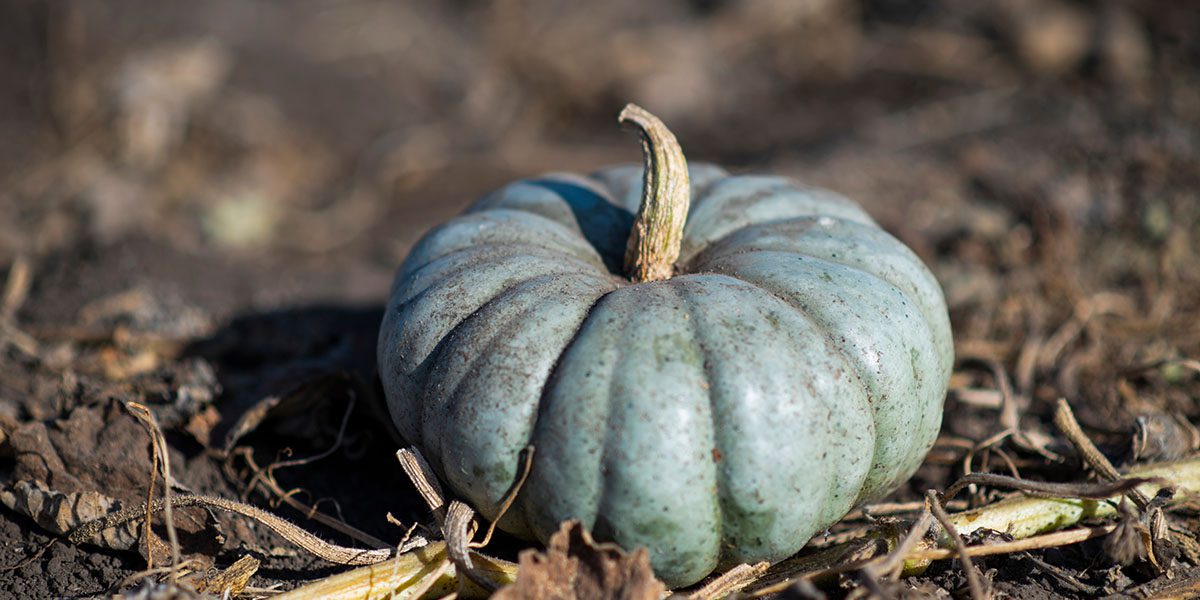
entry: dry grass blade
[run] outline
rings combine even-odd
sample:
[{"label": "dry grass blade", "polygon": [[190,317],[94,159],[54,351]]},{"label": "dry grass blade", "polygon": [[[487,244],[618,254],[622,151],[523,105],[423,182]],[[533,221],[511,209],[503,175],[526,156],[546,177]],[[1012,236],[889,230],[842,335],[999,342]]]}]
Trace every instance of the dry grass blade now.
[{"label": "dry grass blade", "polygon": [[152,570],[153,562],[151,544],[153,533],[151,526],[151,519],[155,482],[155,473],[160,467],[163,480],[163,508],[165,524],[172,558],[172,569],[170,573],[170,581],[174,584],[177,574],[177,568],[180,563],[180,553],[178,537],[175,527],[171,495],[171,473],[168,448],[162,433],[152,412],[143,405],[129,401],[126,406],[130,413],[146,427],[152,443],[152,468],[148,488],[148,495],[145,510],[146,517],[145,524],[147,568]]},{"label": "dry grass blade", "polygon": [[[147,569],[133,573],[125,577],[115,585],[110,588],[110,590],[119,590],[127,588],[137,582],[145,580],[159,575],[166,574],[172,579],[176,579],[182,575],[186,575],[190,572],[193,562],[189,560],[180,562],[174,565]],[[171,582],[170,586],[175,587],[177,583]]]},{"label": "dry grass blade", "polygon": [[32,282],[30,261],[25,255],[17,255],[11,264],[2,297],[0,297],[0,350],[9,343],[28,356],[37,356],[40,351],[40,345],[38,341],[18,328],[15,323],[16,313],[26,301]]},{"label": "dry grass blade", "polygon": [[[434,542],[426,546],[400,555],[390,560],[331,576],[277,596],[275,600],[376,600],[386,598],[390,600],[409,600],[422,597],[441,597],[458,592],[459,597],[485,597],[488,593],[469,581],[465,582],[458,578],[454,565],[447,559],[445,542]],[[516,581],[517,565],[475,553],[473,557],[476,573],[487,578],[496,588],[508,585]]]},{"label": "dry grass blade", "polygon": [[282,501],[306,516],[361,542],[373,547],[382,548],[391,545],[350,525],[343,520],[324,514],[315,507],[296,499],[296,491],[284,491],[275,478],[275,472],[280,469],[308,464],[329,456],[342,445],[349,422],[356,403],[357,394],[351,390],[335,442],[327,449],[315,455],[303,458],[277,462],[264,468],[259,467],[253,457],[253,452],[247,448],[237,448],[232,455],[240,455],[254,474],[243,493],[243,500],[259,483]]},{"label": "dry grass blade", "polygon": [[471,547],[478,548],[485,547],[490,541],[498,523],[512,506],[524,485],[531,471],[535,448],[532,444],[523,449],[522,468],[517,480],[507,493],[495,517],[489,525],[482,540],[471,544]]},{"label": "dry grass blade", "polygon": [[[1007,554],[1064,546],[1074,544],[1108,535],[1116,528],[1113,524],[1060,531],[1012,541],[973,546],[967,546],[964,550],[965,555],[973,557]],[[907,555],[904,559],[908,565],[918,565],[931,561],[955,558],[961,554],[958,549],[937,548],[919,549]]]},{"label": "dry grass blade", "polygon": [[32,283],[30,260],[24,255],[18,255],[12,260],[2,298],[0,298],[0,322],[8,323],[12,321],[20,307],[24,304]]},{"label": "dry grass blade", "polygon": [[443,534],[445,538],[448,556],[460,572],[478,585],[489,591],[495,590],[491,581],[480,575],[476,574],[470,551],[470,542],[477,529],[474,511],[464,503],[456,500],[450,502],[443,525]]},{"label": "dry grass blade", "polygon": [[930,490],[927,495],[930,511],[953,541],[957,553],[957,557],[961,562],[973,600],[988,600],[991,596],[990,590],[985,587],[982,576],[966,551],[966,543],[955,527],[951,519],[942,506],[936,491]]},{"label": "dry grass blade", "polygon": [[516,580],[517,565],[471,552],[469,541],[475,530],[474,512],[462,502],[454,501],[447,506],[436,482],[428,465],[416,450],[401,450],[396,455],[430,507],[446,511],[442,524],[446,542],[435,542],[401,554],[392,559],[329,577],[279,596],[280,600],[348,599],[371,600],[387,597],[392,600],[404,600],[431,596],[482,597]]},{"label": "dry grass blade", "polygon": [[1089,597],[1096,597],[1102,588],[1083,583],[1073,574],[1062,568],[1049,563],[1028,552],[1023,552],[1020,560],[1027,561],[1033,563],[1038,569],[1052,577],[1062,584]]},{"label": "dry grass blade", "polygon": [[[879,539],[863,538],[826,548],[814,553],[786,560],[773,568],[750,594],[755,597],[783,591],[800,579],[812,579],[862,568],[868,584],[902,569],[906,572],[919,572],[933,560],[1005,554],[1069,545],[1110,534],[1117,526],[1111,525],[1052,531],[1091,518],[1102,518],[1116,514],[1115,497],[1124,489],[1123,485],[1110,487],[1114,494],[1102,500],[1083,498],[1046,498],[1015,496],[978,508],[945,516],[960,536],[982,529],[1001,531],[1015,537],[1014,541],[974,546],[959,546],[947,537],[939,542],[954,548],[940,547],[924,537],[933,519],[932,512],[925,511],[892,553],[864,565],[858,551]],[[1168,484],[1182,490],[1200,493],[1200,456],[1185,460],[1139,466],[1132,469],[1124,481],[1141,480],[1140,491],[1154,496]]]},{"label": "dry grass blade", "polygon": [[904,564],[904,559],[917,545],[924,537],[933,523],[933,516],[927,507],[893,551],[866,566],[865,570],[873,577],[885,577],[893,579],[899,576]]},{"label": "dry grass blade", "polygon": [[220,597],[230,597],[239,595],[246,587],[249,580],[257,571],[260,565],[260,561],[252,556],[244,555],[227,568],[210,576],[203,578],[195,584],[196,591],[216,595]]},{"label": "dry grass blade", "polygon": [[862,568],[886,548],[884,540],[877,538],[861,538],[835,546],[822,549],[812,553],[790,558],[772,566],[762,578],[754,583],[753,588],[747,595],[755,598],[784,591],[801,580],[819,580]]},{"label": "dry grass blade", "polygon": [[730,569],[725,573],[687,596],[687,600],[713,600],[726,597],[741,590],[766,573],[770,566],[769,562],[761,562],[753,565],[747,564],[740,564]]},{"label": "dry grass blade", "polygon": [[[172,496],[171,503],[175,507],[200,506],[228,511],[250,518],[264,525],[282,537],[318,557],[337,564],[356,565],[368,565],[383,561],[416,546],[416,541],[410,542],[407,548],[355,549],[328,543],[305,530],[275,515],[253,506],[222,498],[198,495]],[[68,535],[69,541],[76,544],[82,543],[100,531],[136,519],[144,518],[146,514],[145,506],[121,510],[81,525]],[[151,506],[151,513],[163,510],[166,502],[160,499]]]},{"label": "dry grass blade", "polygon": [[[268,473],[257,465],[252,452],[249,448],[239,448],[236,453],[240,455],[257,478],[254,481],[261,485],[273,494],[282,502],[302,513],[308,518],[372,547],[381,548],[391,545],[336,518],[321,512],[315,506],[311,506],[297,499],[295,494],[284,491],[274,477],[272,473]],[[411,541],[424,543],[425,539],[420,536],[410,536],[405,537],[405,542]]]},{"label": "dry grass blade", "polygon": [[419,451],[415,448],[403,448],[397,451],[397,458],[406,474],[428,506],[439,523],[443,523],[445,516],[445,497],[439,484],[436,475]]},{"label": "dry grass blade", "polygon": [[[1055,425],[1080,453],[1081,458],[1103,478],[1109,481],[1115,481],[1120,479],[1121,475],[1108,459],[1101,453],[1083,431],[1075,417],[1068,402],[1061,397],[1057,403],[1054,419]],[[1137,505],[1140,510],[1145,510],[1150,498],[1135,488],[1125,493]]]},{"label": "dry grass blade", "polygon": [[1106,483],[1058,483],[1034,481],[990,473],[971,473],[959,479],[944,492],[943,498],[950,499],[970,485],[985,485],[995,487],[1003,487],[1017,490],[1031,496],[1046,498],[1066,497],[1071,498],[1104,499],[1134,490],[1139,486],[1152,481],[1147,478],[1125,478]]}]

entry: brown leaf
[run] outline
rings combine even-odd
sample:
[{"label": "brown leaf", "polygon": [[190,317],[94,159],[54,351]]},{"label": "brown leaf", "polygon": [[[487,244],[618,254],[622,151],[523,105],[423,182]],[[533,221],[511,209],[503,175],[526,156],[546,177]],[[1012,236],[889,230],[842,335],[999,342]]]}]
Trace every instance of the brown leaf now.
[{"label": "brown leaf", "polygon": [[1137,416],[1133,428],[1132,459],[1136,461],[1165,460],[1174,460],[1187,455],[1200,448],[1200,431],[1183,416],[1176,414],[1148,414]]},{"label": "brown leaf", "polygon": [[252,556],[244,555],[226,569],[207,576],[195,583],[196,591],[222,597],[232,597],[241,594],[251,578],[257,571],[260,565],[260,561]]},{"label": "brown leaf", "polygon": [[647,550],[641,547],[629,555],[614,544],[596,544],[586,529],[577,521],[572,520],[563,523],[550,540],[545,553],[534,550],[523,551],[519,557],[519,570],[516,582],[498,591],[494,598],[501,600],[598,599],[657,600],[666,592],[666,586],[656,578],[651,567]]},{"label": "brown leaf", "polygon": [[[145,503],[152,466],[149,435],[143,427],[119,402],[111,400],[102,404],[75,408],[67,418],[58,421],[25,423],[12,433],[9,442],[16,459],[9,482],[0,490],[0,503],[31,518],[48,531],[62,535],[86,522],[122,508]],[[215,520],[207,510],[196,507],[175,512],[174,521],[185,551],[211,556],[220,546],[220,536]],[[136,543],[142,534],[141,521],[136,521],[127,527],[109,528],[89,542],[112,549],[144,551],[144,546]],[[157,563],[166,558],[165,547],[153,549]]]},{"label": "brown leaf", "polygon": [[198,442],[206,448],[210,447],[211,437],[213,429],[221,420],[221,416],[218,410],[214,407],[210,405],[190,417],[184,426],[184,430],[188,433]]},{"label": "brown leaf", "polygon": [[[56,534],[65,535],[80,524],[119,510],[122,506],[120,502],[94,491],[63,493],[49,489],[40,481],[19,480],[0,489],[0,503],[17,513],[27,516],[44,529]],[[106,529],[88,542],[104,547],[121,550],[132,550],[137,548],[140,532],[140,523],[132,522],[120,526]]]},{"label": "brown leaf", "polygon": [[11,436],[11,442],[16,458],[12,480],[41,480],[51,489],[65,493],[100,491],[123,501],[144,500],[146,487],[151,466],[150,439],[142,426],[115,401],[109,401],[100,405],[76,408],[66,419],[50,422],[34,422],[22,424]]}]

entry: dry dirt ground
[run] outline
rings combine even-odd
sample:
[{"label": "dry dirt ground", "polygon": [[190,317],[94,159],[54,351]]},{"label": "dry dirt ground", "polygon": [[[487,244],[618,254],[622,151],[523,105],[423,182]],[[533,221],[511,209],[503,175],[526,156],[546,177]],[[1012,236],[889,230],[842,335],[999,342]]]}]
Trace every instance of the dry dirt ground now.
[{"label": "dry dirt ground", "polygon": [[[1051,421],[1056,399],[1068,398],[1087,433],[1117,465],[1188,455],[1198,442],[1189,423],[1200,414],[1200,10],[1165,0],[962,2],[787,0],[570,3],[548,0],[205,2],[3,0],[0,4],[0,281],[8,282],[0,309],[0,469],[14,509],[0,507],[0,597],[100,596],[136,586],[148,556],[134,536],[75,546],[58,535],[98,501],[143,502],[151,483],[152,439],[127,403],[146,405],[161,427],[179,490],[246,499],[341,544],[356,542],[280,500],[283,494],[392,544],[405,534],[399,523],[432,522],[392,456],[398,444],[382,410],[374,375],[374,339],[392,272],[421,231],[514,177],[638,160],[637,143],[613,124],[619,107],[631,99],[652,109],[673,127],[691,159],[789,175],[853,196],[928,262],[946,289],[958,358],[941,437],[922,470],[892,501],[917,501],[926,489],[946,489],[966,468],[1058,482],[1089,477]],[[1192,580],[1200,563],[1197,505],[1186,502],[1168,511],[1169,533],[1156,542],[1158,566],[1102,540],[975,561],[994,594],[1017,598],[1079,598],[1142,593]],[[249,586],[288,589],[344,568],[313,559],[246,519],[192,509],[179,516],[181,542],[197,568],[226,567],[245,554],[263,561]],[[880,593],[939,597],[967,595],[961,562],[945,561]],[[64,513],[33,518],[27,504],[51,492],[73,495]],[[865,590],[853,573],[821,583],[821,592],[835,598]],[[491,551],[513,559],[519,544],[501,539]],[[984,503],[1000,493],[986,488],[958,498]],[[978,444],[1007,429],[1020,432],[983,449]],[[36,481],[49,487],[12,491],[17,481]],[[161,547],[148,553],[162,567]]]}]

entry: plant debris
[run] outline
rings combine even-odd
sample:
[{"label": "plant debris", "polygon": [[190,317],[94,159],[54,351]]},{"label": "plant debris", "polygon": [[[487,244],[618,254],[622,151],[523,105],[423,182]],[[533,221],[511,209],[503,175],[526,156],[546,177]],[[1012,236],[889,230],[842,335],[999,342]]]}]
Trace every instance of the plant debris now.
[{"label": "plant debris", "polygon": [[[300,12],[227,3],[150,4],[117,0],[0,7],[0,358],[0,597],[196,597],[200,580],[239,560],[260,562],[242,590],[243,598],[350,584],[377,594],[473,592],[448,556],[440,525],[392,457],[400,446],[373,382],[378,325],[393,272],[420,232],[506,181],[551,170],[582,171],[638,158],[611,125],[611,114],[633,100],[669,119],[689,154],[745,172],[775,172],[846,193],[930,265],[946,293],[958,357],[940,436],[914,480],[880,503],[857,511],[738,593],[802,598],[967,596],[966,554],[997,598],[1195,597],[1200,581],[1200,506],[1180,465],[1193,465],[1200,442],[1200,101],[1200,12],[1170,1],[969,3],[614,0],[577,11],[548,0],[490,3],[354,1]],[[254,506],[340,548],[396,549],[419,538],[430,544],[352,571],[313,557],[250,518],[195,506],[174,511],[182,556],[174,566],[161,512],[148,536],[140,516],[71,544],[61,538],[89,520],[163,502],[163,471],[146,428],[124,408],[134,402],[148,408],[162,433],[173,501],[197,495]],[[482,522],[458,534],[473,568],[506,585],[523,543],[498,534],[481,554]],[[950,492],[956,481],[965,486],[942,504],[962,536],[963,552],[948,542],[926,508],[926,491]],[[1054,425],[1059,398],[1068,398],[1078,431],[1066,437]]]},{"label": "plant debris", "polygon": [[536,599],[575,599],[586,600],[610,598],[629,600],[657,600],[665,593],[666,587],[656,579],[650,565],[648,552],[642,548],[628,554],[613,544],[597,544],[578,521],[568,521],[549,540],[545,551],[527,550],[521,553],[518,560],[519,572],[516,582],[498,591],[494,597],[499,600]]},{"label": "plant debris", "polygon": [[[150,436],[125,405],[114,400],[96,406],[76,408],[63,420],[52,423],[34,422],[24,424],[12,434],[9,441],[16,458],[9,480],[0,492],[0,503],[29,517],[52,533],[66,534],[87,522],[146,502],[152,473],[157,468],[152,459]],[[172,524],[180,530],[182,542],[190,558],[211,559],[224,541],[216,520],[204,509],[189,509],[178,513]],[[108,532],[100,532],[84,539],[102,547],[117,550],[139,550],[151,564],[172,561],[172,549],[154,535],[147,536],[143,528],[132,526]],[[162,481],[158,488],[174,485]],[[145,548],[139,546],[138,540],[144,540]]]},{"label": "plant debris", "polygon": [[261,560],[249,555],[240,558],[224,570],[219,570],[196,581],[194,587],[197,592],[204,593],[220,597],[232,597],[240,595],[247,586],[250,579],[257,571],[261,564]]}]

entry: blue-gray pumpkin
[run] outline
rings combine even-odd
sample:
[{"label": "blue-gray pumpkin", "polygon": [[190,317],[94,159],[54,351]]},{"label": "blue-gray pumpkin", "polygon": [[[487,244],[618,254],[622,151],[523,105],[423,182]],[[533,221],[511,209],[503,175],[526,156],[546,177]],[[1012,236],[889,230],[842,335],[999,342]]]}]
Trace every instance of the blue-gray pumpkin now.
[{"label": "blue-gray pumpkin", "polygon": [[[675,142],[630,117],[646,139],[647,167],[621,166],[585,176],[558,174],[508,184],[424,236],[399,269],[379,336],[379,368],[391,413],[402,436],[421,449],[439,478],[491,520],[522,469],[519,454],[529,444],[536,448],[530,475],[500,526],[516,535],[546,540],[564,519],[580,519],[600,539],[649,550],[656,573],[672,587],[694,583],[722,565],[786,558],[858,504],[886,495],[914,472],[935,439],[953,358],[947,310],[938,283],[914,253],[883,230],[854,202],[830,192],[773,176],[734,176],[713,165],[686,165],[661,149]],[[667,251],[666,278],[624,276],[639,236],[669,220],[647,214],[655,193],[685,195],[673,258]]]}]

